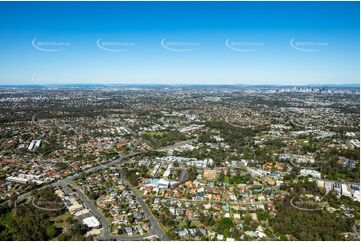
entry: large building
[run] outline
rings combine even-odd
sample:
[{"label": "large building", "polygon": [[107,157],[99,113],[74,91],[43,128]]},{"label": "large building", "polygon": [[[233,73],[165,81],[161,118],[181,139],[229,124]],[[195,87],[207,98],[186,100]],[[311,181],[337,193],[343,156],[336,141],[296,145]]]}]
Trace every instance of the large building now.
[{"label": "large building", "polygon": [[100,226],[100,222],[93,216],[89,217],[88,217],[82,220],[85,225],[89,228],[99,228]]}]

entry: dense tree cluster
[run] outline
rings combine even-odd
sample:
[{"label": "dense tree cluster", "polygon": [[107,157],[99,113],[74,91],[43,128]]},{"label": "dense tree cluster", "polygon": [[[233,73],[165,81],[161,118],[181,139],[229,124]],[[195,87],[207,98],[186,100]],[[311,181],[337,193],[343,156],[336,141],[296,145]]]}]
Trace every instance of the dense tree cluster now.
[{"label": "dense tree cluster", "polygon": [[290,235],[299,240],[339,240],[343,239],[342,233],[352,231],[352,221],[323,210],[319,211],[302,211],[294,208],[290,205],[289,198],[287,198],[281,202],[276,203],[277,215],[272,219],[271,223],[274,231],[279,235]]},{"label": "dense tree cluster", "polygon": [[351,169],[343,165],[340,161],[337,155],[332,156],[327,162],[322,162],[320,165],[320,171],[324,174],[327,179],[334,180],[344,180],[355,181],[359,182],[360,174],[360,164],[359,162],[355,162],[355,168]]},{"label": "dense tree cluster", "polygon": [[155,148],[162,147],[172,145],[176,143],[177,142],[182,141],[187,139],[186,135],[183,134],[176,130],[169,130],[171,131],[163,132],[152,132],[143,134],[143,138],[151,143],[153,147],[157,147]]},{"label": "dense tree cluster", "polygon": [[56,228],[50,218],[49,214],[44,212],[38,211],[27,205],[21,205],[16,208],[14,212],[12,212],[9,210],[1,211],[0,220],[0,240],[48,240],[52,239],[56,237],[61,233],[61,229]]},{"label": "dense tree cluster", "polygon": [[[142,166],[140,168],[126,169],[124,169],[125,174],[128,181],[134,186],[138,186],[139,183],[142,177],[147,177],[147,173],[146,175],[147,170],[146,167]],[[111,186],[111,185],[112,184],[108,185]]]},{"label": "dense tree cluster", "polygon": [[222,138],[223,137],[225,141],[225,142],[231,146],[231,148],[238,148],[239,146],[243,146],[247,144],[249,137],[253,137],[255,133],[250,129],[234,127],[235,126],[230,125],[225,122],[209,122],[208,121],[207,126],[211,128],[220,130]]},{"label": "dense tree cluster", "polygon": [[54,209],[60,208],[64,207],[63,204],[62,200],[54,193],[53,189],[49,187],[45,187],[45,188],[37,190],[34,192],[33,193],[34,203],[41,207],[45,208]]},{"label": "dense tree cluster", "polygon": [[231,235],[231,230],[234,226],[232,219],[228,218],[222,218],[221,220],[216,223],[216,231],[219,233],[224,235],[228,237]]}]

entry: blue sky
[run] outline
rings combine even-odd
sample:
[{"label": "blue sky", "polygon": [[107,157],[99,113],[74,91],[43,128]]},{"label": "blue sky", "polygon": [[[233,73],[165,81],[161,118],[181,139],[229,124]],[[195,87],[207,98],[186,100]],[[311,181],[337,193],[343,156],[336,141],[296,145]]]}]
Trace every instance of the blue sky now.
[{"label": "blue sky", "polygon": [[171,84],[332,84],[359,83],[360,78],[359,19],[359,2],[169,2],[106,2],[32,2],[0,2],[0,84],[43,84],[66,83],[113,83],[136,84],[152,83]]}]

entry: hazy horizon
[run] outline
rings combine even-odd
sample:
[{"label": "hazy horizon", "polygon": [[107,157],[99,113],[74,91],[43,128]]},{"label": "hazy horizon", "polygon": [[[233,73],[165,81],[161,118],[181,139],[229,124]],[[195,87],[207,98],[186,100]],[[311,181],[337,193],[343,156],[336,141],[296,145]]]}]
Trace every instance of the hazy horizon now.
[{"label": "hazy horizon", "polygon": [[186,86],[224,86],[255,87],[259,86],[284,87],[360,87],[360,83],[348,83],[332,84],[328,83],[320,84],[316,83],[294,84],[244,84],[240,83],[230,84],[220,83],[216,84],[198,83],[190,83],[186,84],[182,83],[175,84],[169,83],[170,84],[162,83],[116,83],[78,83],[54,83],[32,84],[12,84],[0,83],[0,87],[25,86],[39,86],[50,87],[57,86],[61,87],[66,86],[108,86],[112,87],[123,86],[171,86],[179,87]]}]

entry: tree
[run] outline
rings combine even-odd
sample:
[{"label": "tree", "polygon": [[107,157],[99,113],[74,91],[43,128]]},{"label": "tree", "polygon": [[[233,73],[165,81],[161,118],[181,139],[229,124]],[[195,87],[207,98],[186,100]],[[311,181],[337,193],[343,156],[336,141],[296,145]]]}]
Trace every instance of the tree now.
[{"label": "tree", "polygon": [[219,183],[220,182],[224,182],[225,178],[225,174],[223,170],[222,171],[219,175],[218,178]]},{"label": "tree", "polygon": [[310,212],[308,211],[303,211],[293,208],[289,203],[290,198],[286,198],[283,202],[276,203],[277,214],[275,218],[273,218],[271,222],[274,232],[279,235],[289,234],[293,236],[298,240],[342,240],[343,238],[342,233],[352,231],[352,224],[349,220],[323,210]]},{"label": "tree", "polygon": [[56,227],[52,225],[50,226],[46,229],[46,232],[49,238],[54,238],[61,233],[61,229],[56,228]]},{"label": "tree", "polygon": [[208,214],[209,215],[205,215],[202,211],[199,215],[199,221],[206,226],[213,226],[215,223],[215,221],[212,215]]},{"label": "tree", "polygon": [[53,226],[53,222],[49,218],[49,214],[38,210],[35,210],[27,205],[23,204],[18,206],[15,213],[8,211],[1,216],[7,216],[5,221],[0,221],[2,230],[0,233],[0,239],[15,240],[48,240],[52,239],[58,235],[61,232]]},{"label": "tree", "polygon": [[197,176],[197,168],[195,167],[191,167],[188,173],[188,179],[191,180],[195,180]]},{"label": "tree", "polygon": [[218,222],[216,224],[216,230],[217,232],[222,234],[226,236],[229,236],[231,233],[231,227],[232,229],[234,225],[232,219],[228,218],[223,218]]}]

